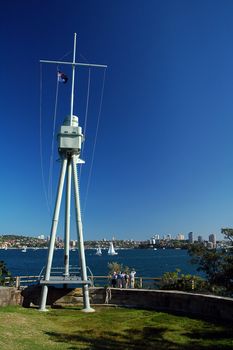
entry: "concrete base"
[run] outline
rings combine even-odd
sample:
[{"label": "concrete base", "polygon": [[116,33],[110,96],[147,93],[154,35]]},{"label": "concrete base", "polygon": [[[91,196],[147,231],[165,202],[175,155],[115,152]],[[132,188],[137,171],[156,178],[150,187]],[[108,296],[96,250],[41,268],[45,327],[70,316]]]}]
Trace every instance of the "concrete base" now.
[{"label": "concrete base", "polygon": [[47,308],[43,309],[37,309],[41,312],[49,312],[49,309],[45,309]]},{"label": "concrete base", "polygon": [[95,311],[95,309],[91,308],[85,308],[81,310],[82,312],[87,313],[94,313]]}]

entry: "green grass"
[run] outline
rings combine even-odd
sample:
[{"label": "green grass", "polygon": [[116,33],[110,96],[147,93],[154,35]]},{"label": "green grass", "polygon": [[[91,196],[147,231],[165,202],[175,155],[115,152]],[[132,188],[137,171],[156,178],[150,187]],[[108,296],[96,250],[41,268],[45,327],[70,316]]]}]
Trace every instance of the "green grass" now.
[{"label": "green grass", "polygon": [[233,326],[213,323],[186,317],[176,316],[159,312],[133,309],[111,308],[96,308],[96,313],[86,314],[77,309],[52,309],[46,313],[39,312],[37,309],[26,309],[19,307],[8,307],[4,308],[0,308],[0,349],[7,350],[28,350],[59,349],[63,350],[88,349],[96,350],[115,349],[119,350],[124,349],[178,349],[195,349],[199,350],[228,349],[233,349]]}]

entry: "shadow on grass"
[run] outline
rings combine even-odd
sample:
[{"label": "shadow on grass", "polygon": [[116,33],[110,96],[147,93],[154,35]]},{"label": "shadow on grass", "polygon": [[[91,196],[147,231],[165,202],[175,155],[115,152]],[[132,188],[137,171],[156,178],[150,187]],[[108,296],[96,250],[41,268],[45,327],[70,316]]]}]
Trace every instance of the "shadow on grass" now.
[{"label": "shadow on grass", "polygon": [[[176,350],[184,349],[182,350],[225,350],[233,348],[232,334],[228,331],[221,331],[211,330],[196,332],[184,333],[179,335],[179,340],[182,336],[186,339],[186,344],[182,344],[178,342],[166,340],[164,336],[167,331],[171,334],[171,330],[168,326],[167,328],[149,327],[144,327],[141,329],[128,329],[121,332],[102,332],[97,334],[91,328],[84,331],[80,331],[76,334],[49,332],[45,333],[48,335],[56,342],[70,343],[69,350],[75,350],[80,349],[81,346],[86,349],[93,350],[117,350],[121,349],[130,350],[152,349],[167,350],[169,349]],[[212,340],[217,340],[226,340],[218,345]],[[228,342],[225,345],[224,342]]]},{"label": "shadow on grass", "polygon": [[[161,328],[161,329],[150,327],[144,327],[143,330],[138,330],[130,329],[130,331],[126,331],[121,333],[115,332],[103,332],[97,335],[92,333],[92,329],[82,331],[77,334],[61,334],[53,332],[47,332],[46,334],[51,336],[54,341],[61,342],[70,343],[70,350],[79,349],[81,344],[87,349],[94,350],[110,350],[129,349],[127,350],[136,349],[151,349],[157,345],[159,349],[168,349],[166,341],[162,343],[162,339],[161,335],[165,329]],[[164,346],[160,347],[160,342]]]}]

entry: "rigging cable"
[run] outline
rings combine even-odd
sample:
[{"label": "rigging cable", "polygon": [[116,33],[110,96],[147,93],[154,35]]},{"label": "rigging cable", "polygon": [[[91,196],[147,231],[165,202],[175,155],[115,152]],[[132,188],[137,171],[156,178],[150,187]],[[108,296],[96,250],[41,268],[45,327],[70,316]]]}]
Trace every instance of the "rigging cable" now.
[{"label": "rigging cable", "polygon": [[[86,100],[86,107],[84,123],[84,129],[83,133],[84,137],[84,140],[81,153],[81,159],[84,153],[85,140],[87,125],[87,121],[89,106],[89,98],[90,88],[91,72],[91,68],[89,68],[88,77],[87,97]],[[79,175],[80,182],[81,182],[82,164],[81,162],[80,166]]]},{"label": "rigging cable", "polygon": [[62,56],[62,57],[58,59],[58,61],[62,61],[63,59],[73,53],[71,52],[73,51],[70,51],[68,52]]},{"label": "rigging cable", "polygon": [[46,189],[45,179],[43,163],[43,154],[42,135],[42,92],[43,88],[42,71],[42,64],[40,64],[40,88],[39,86],[40,92],[40,96],[39,119],[39,135],[40,161],[41,168],[42,184],[45,197],[46,204],[49,214],[51,214],[51,209],[49,205],[48,197]]},{"label": "rigging cable", "polygon": [[[58,96],[59,90],[59,81],[57,76],[56,92],[55,101],[54,111],[53,122],[52,140],[51,145],[50,163],[49,168],[48,189],[48,202],[50,209],[52,206],[52,202],[53,192],[52,194],[53,188],[53,165],[54,147],[55,131],[57,115]],[[69,51],[60,58],[58,59],[60,60],[64,59],[66,56],[70,55],[71,51]],[[59,70],[59,66],[57,66],[57,73]]]},{"label": "rigging cable", "polygon": [[106,72],[106,68],[104,68],[103,80],[102,87],[101,96],[100,100],[99,111],[97,120],[96,131],[94,141],[93,150],[92,152],[91,163],[88,178],[87,183],[87,187],[85,196],[84,200],[83,213],[84,215],[85,212],[89,190],[92,173],[93,166],[95,153],[97,139],[100,120],[102,109],[103,98],[105,82]]},{"label": "rigging cable", "polygon": [[52,206],[52,196],[53,174],[53,161],[54,147],[55,131],[57,115],[58,94],[59,90],[59,82],[57,78],[56,90],[55,103],[54,108],[53,125],[52,138],[51,147],[50,162],[49,171],[48,190],[48,196],[50,207]]}]

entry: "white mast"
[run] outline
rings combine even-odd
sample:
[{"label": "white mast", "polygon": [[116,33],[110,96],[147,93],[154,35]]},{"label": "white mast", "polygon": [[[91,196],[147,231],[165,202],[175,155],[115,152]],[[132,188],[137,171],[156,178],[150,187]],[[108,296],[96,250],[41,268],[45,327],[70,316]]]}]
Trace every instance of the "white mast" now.
[{"label": "white mast", "polygon": [[[80,158],[81,147],[83,140],[82,128],[78,124],[78,118],[73,116],[74,102],[75,66],[83,66],[107,68],[106,65],[87,64],[75,62],[76,56],[76,34],[74,32],[73,61],[71,62],[40,60],[41,63],[67,64],[72,66],[72,81],[71,94],[70,117],[69,125],[65,122],[61,127],[58,136],[58,149],[62,163],[60,173],[60,178],[57,191],[57,195],[51,229],[47,264],[44,278],[41,282],[42,286],[40,309],[42,311],[46,311],[46,305],[48,289],[48,285],[53,284],[82,284],[83,288],[83,302],[84,306],[83,311],[87,312],[91,312],[95,311],[90,307],[89,297],[88,282],[85,255],[81,214],[77,165],[84,162]],[[54,249],[56,235],[59,218],[62,196],[66,173],[67,173],[66,191],[65,234],[65,249],[64,264],[65,272],[63,276],[54,278],[51,275],[52,264]],[[75,281],[73,278],[69,280],[69,251],[70,229],[70,222],[71,178],[73,174],[75,201],[76,225],[78,238],[79,252],[79,258],[81,270],[81,280],[78,276]]]},{"label": "white mast", "polygon": [[73,111],[74,99],[74,90],[75,74],[75,65],[76,49],[76,39],[77,35],[78,34],[74,33],[74,44],[73,53],[72,76],[72,80],[71,97],[71,104],[70,121],[70,126],[72,126]]}]

